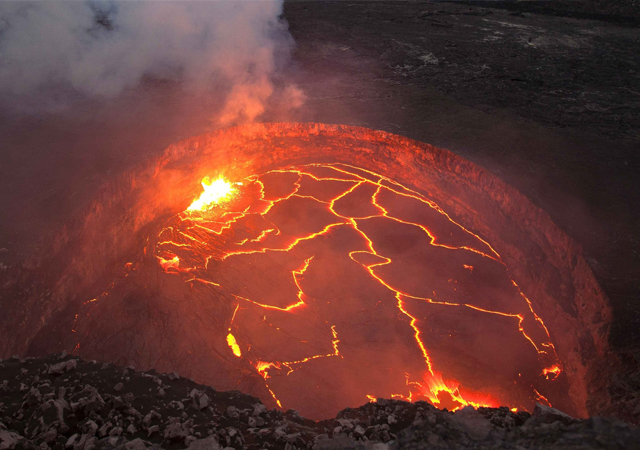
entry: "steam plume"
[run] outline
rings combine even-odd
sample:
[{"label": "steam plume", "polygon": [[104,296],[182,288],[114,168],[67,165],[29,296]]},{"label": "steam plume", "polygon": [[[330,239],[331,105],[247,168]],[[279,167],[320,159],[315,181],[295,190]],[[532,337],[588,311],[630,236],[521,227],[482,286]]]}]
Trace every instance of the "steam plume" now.
[{"label": "steam plume", "polygon": [[217,107],[218,120],[223,124],[250,121],[260,116],[271,101],[299,106],[303,95],[294,87],[273,83],[278,67],[286,61],[293,42],[281,17],[283,0],[245,1],[85,1],[0,2],[0,95],[5,99],[4,104],[23,109],[50,109],[68,105],[77,99],[114,97],[148,79],[174,80],[192,93],[214,92],[224,100]]}]

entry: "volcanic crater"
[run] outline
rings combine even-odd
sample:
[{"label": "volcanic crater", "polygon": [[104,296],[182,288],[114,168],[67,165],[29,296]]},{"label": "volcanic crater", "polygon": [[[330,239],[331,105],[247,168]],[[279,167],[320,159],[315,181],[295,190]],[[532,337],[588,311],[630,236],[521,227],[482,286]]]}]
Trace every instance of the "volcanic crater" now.
[{"label": "volcanic crater", "polygon": [[451,152],[393,134],[357,127],[311,123],[274,123],[235,127],[188,139],[168,147],[163,156],[114,180],[71,222],[53,236],[29,262],[2,275],[6,293],[14,299],[1,323],[0,354],[44,355],[65,350],[82,357],[183,375],[220,390],[235,389],[259,397],[267,406],[294,409],[313,420],[332,417],[340,410],[380,398],[425,400],[441,408],[457,409],[467,405],[532,410],[536,402],[554,406],[576,417],[590,416],[609,401],[601,379],[609,353],[607,338],[611,314],[607,300],[582,255],[580,248],[553,223],[548,215],[494,175]]}]

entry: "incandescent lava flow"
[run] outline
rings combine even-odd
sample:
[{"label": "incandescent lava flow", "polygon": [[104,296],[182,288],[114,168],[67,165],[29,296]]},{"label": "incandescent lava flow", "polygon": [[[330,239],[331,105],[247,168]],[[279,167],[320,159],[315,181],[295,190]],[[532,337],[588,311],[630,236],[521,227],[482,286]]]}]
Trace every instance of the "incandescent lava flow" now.
[{"label": "incandescent lava flow", "polygon": [[[297,410],[304,416],[317,419],[332,417],[338,410],[382,398],[425,400],[439,407],[498,406],[530,410],[535,402],[552,404],[576,415],[585,415],[589,367],[585,367],[580,339],[592,332],[588,352],[603,351],[596,332],[605,326],[592,318],[607,318],[605,301],[583,268],[574,247],[546,249],[552,241],[568,245],[563,236],[541,216],[530,213],[525,199],[455,155],[405,139],[363,129],[320,125],[279,124],[246,127],[194,139],[168,150],[163,160],[132,180],[122,199],[92,210],[82,222],[83,238],[94,248],[75,252],[59,291],[70,292],[70,272],[78,282],[78,301],[69,301],[58,310],[59,328],[42,328],[30,341],[29,353],[50,352],[57,343],[81,356],[180,373],[220,389],[237,389],[260,397],[267,405]],[[585,300],[587,293],[601,309],[566,315],[564,302]],[[93,243],[115,228],[123,233],[115,243]],[[488,186],[501,192],[489,201],[479,195]],[[505,211],[514,204],[522,210],[504,223]],[[565,252],[572,270],[559,266]]]},{"label": "incandescent lava flow", "polygon": [[[222,320],[228,333],[219,336],[228,344],[227,353],[241,359],[264,379],[265,386],[278,406],[297,409],[313,418],[321,402],[338,403],[337,395],[347,401],[341,407],[355,405],[377,397],[427,400],[440,407],[509,405],[514,408],[530,408],[534,401],[545,401],[537,389],[542,381],[553,381],[563,370],[546,328],[498,255],[486,241],[453,221],[440,207],[421,194],[372,171],[345,164],[308,164],[291,166],[250,176],[235,182],[202,180],[203,192],[186,210],[170,219],[157,235],[154,252],[159,265],[168,276],[177,276],[200,296],[226,305],[227,315]],[[462,344],[475,346],[472,358],[459,354],[455,348]],[[487,372],[503,371],[508,366],[512,373],[487,376]],[[480,375],[476,370],[487,365],[495,367]],[[473,329],[476,321],[488,329]],[[509,340],[509,345],[499,344],[499,338]]]}]

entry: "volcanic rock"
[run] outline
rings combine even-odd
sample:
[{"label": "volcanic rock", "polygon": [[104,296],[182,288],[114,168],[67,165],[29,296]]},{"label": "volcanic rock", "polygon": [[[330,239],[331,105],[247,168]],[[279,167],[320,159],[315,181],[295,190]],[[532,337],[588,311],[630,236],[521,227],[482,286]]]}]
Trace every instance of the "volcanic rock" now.
[{"label": "volcanic rock", "polygon": [[0,449],[4,450],[8,449],[12,449],[16,448],[16,444],[20,441],[21,437],[19,434],[5,430],[1,430],[0,433]]},{"label": "volcanic rock", "polygon": [[146,450],[147,448],[146,444],[139,438],[125,444],[124,447],[127,450]]},{"label": "volcanic rock", "polygon": [[479,413],[471,406],[467,406],[451,417],[452,422],[456,424],[474,440],[481,440],[487,437],[492,430],[491,423]]},{"label": "volcanic rock", "polygon": [[71,359],[49,366],[47,373],[59,375],[65,372],[75,369],[77,366],[77,360]]},{"label": "volcanic rock", "polygon": [[212,437],[207,437],[209,438],[194,441],[190,444],[189,449],[194,450],[222,450],[222,448],[216,440]]},{"label": "volcanic rock", "polygon": [[187,425],[180,422],[180,420],[176,418],[171,418],[168,426],[164,429],[164,438],[170,441],[181,441],[189,435],[189,429]]},{"label": "volcanic rock", "polygon": [[566,425],[570,425],[578,421],[577,420],[561,411],[538,403],[535,407],[531,417],[527,422],[528,425],[535,423],[538,424],[550,424],[558,421]]},{"label": "volcanic rock", "polygon": [[[112,366],[106,368],[96,363],[73,359],[75,368],[66,378],[48,370],[59,356],[21,362],[17,359],[0,362],[0,379],[7,379],[0,407],[0,450],[9,449],[63,448],[77,450],[204,449],[208,450],[273,448],[290,450],[313,449],[391,450],[400,449],[546,449],[638,448],[640,430],[618,420],[607,418],[575,419],[554,408],[538,405],[532,413],[511,411],[507,408],[464,408],[454,413],[440,410],[427,403],[380,399],[376,402],[341,411],[336,418],[315,422],[306,419],[293,411],[282,412],[268,409],[256,399],[236,392],[219,392],[186,379],[158,376],[153,373],[133,373],[128,387],[132,391],[120,396],[112,396],[114,381],[122,377],[122,370]],[[161,379],[166,380],[167,398],[157,398],[153,389]],[[19,393],[19,385],[27,385],[26,393]],[[192,404],[185,410],[184,401]]]}]

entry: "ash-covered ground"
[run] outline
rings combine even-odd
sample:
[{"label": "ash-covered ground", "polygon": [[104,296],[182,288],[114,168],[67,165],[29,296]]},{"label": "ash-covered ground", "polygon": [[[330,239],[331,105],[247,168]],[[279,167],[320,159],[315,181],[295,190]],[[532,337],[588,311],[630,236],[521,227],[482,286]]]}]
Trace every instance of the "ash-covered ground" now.
[{"label": "ash-covered ground", "polygon": [[439,410],[425,402],[412,403],[381,399],[354,409],[344,409],[333,419],[316,422],[303,418],[294,409],[284,412],[268,409],[257,399],[236,391],[222,392],[197,384],[174,373],[136,372],[133,367],[121,368],[112,364],[84,361],[64,354],[35,359],[14,357],[0,362],[0,449],[68,449],[79,450],[108,449],[142,450],[146,448],[211,450],[250,449],[365,449],[380,450],[403,449],[598,449],[640,449],[640,429],[617,420],[597,417],[579,421],[555,409],[537,405],[533,413],[511,411],[507,408],[466,408],[455,413]]}]

